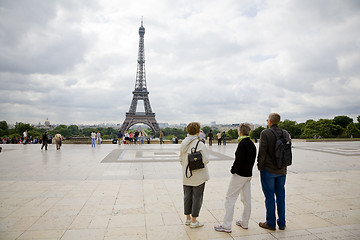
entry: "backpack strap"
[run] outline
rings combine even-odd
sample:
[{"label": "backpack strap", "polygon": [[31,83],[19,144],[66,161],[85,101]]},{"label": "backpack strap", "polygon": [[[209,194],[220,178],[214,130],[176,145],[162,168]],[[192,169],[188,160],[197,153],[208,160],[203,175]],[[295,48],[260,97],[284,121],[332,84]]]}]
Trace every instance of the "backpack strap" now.
[{"label": "backpack strap", "polygon": [[268,128],[272,131],[270,132],[273,132],[274,136],[275,134],[276,140],[284,137],[284,133],[283,129],[280,129],[282,133],[280,137],[279,135],[274,129],[270,128]]}]

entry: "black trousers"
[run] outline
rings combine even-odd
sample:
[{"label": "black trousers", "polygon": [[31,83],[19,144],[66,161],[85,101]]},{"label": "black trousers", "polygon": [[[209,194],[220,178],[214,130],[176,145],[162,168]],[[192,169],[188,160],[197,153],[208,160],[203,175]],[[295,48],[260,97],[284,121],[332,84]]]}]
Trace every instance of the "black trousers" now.
[{"label": "black trousers", "polygon": [[204,183],[198,186],[189,186],[183,185],[184,195],[184,214],[186,215],[190,215],[190,213],[192,217],[198,217],[203,201],[203,196],[205,185],[205,181]]}]

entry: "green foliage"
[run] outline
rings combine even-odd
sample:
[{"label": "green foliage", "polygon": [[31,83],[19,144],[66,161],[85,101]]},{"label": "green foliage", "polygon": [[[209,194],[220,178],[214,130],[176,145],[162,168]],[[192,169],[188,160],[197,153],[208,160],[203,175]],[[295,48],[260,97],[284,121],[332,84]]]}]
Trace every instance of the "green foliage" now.
[{"label": "green foliage", "polygon": [[0,121],[0,136],[5,136],[9,134],[9,131],[8,126],[6,121]]},{"label": "green foliage", "polygon": [[280,128],[284,129],[289,132],[290,136],[293,138],[298,138],[300,137],[302,132],[301,127],[302,126],[296,123],[298,122],[295,121],[285,120],[281,122],[280,121],[279,126]]},{"label": "green foliage", "polygon": [[[320,137],[325,138],[352,137],[356,138],[360,137],[360,114],[357,118],[357,123],[354,123],[352,118],[345,116],[337,116],[332,119],[321,119],[317,121],[312,120],[308,120],[304,123],[298,123],[287,119],[279,123],[279,127],[288,131],[293,138],[309,138]],[[116,137],[119,130],[110,127],[104,128],[89,128],[79,129],[79,127],[75,125],[65,126],[67,125],[60,125],[53,129],[47,132],[50,134],[55,135],[58,130],[65,138],[81,136],[82,137],[90,137],[92,131],[100,132],[103,139],[112,139],[115,135]],[[28,130],[28,136],[32,136],[34,138],[41,137],[46,130],[33,127],[29,124],[23,123],[21,122],[17,123],[13,129],[9,129],[6,121],[0,121],[0,137],[21,137],[24,131]],[[184,139],[187,135],[186,128],[181,129],[175,128],[164,128],[162,131],[166,139],[171,139],[176,136],[179,139]],[[250,132],[250,138],[260,138],[260,134],[265,128],[261,126]],[[235,139],[238,137],[238,129],[230,129],[226,134],[228,138]],[[207,136],[211,129],[216,139],[217,130],[205,125],[202,129]],[[154,133],[152,129],[149,128],[144,130],[148,136],[152,136],[159,137],[159,132]]]},{"label": "green foliage", "polygon": [[214,131],[211,127],[207,126],[204,127],[200,130],[204,130],[203,131],[205,134],[207,136],[211,129],[213,133]]},{"label": "green foliage", "polygon": [[21,135],[21,137],[23,133],[26,129],[28,132],[33,130],[35,128],[33,127],[29,124],[25,124],[21,122],[19,124],[18,122],[15,126],[15,133],[17,133]]},{"label": "green foliage", "polygon": [[[173,128],[166,128],[162,129],[162,131],[164,135],[164,136],[167,140],[167,136],[169,136],[169,135],[177,137],[179,139],[184,139],[187,135],[187,133],[185,129]],[[157,133],[157,138],[159,135],[159,133]]]},{"label": "green foliage", "polygon": [[252,131],[250,131],[250,137],[253,139],[257,138],[258,139],[260,138],[260,134],[263,130],[267,129],[261,126],[259,126],[259,127],[255,129]]},{"label": "green foliage", "polygon": [[344,133],[345,137],[349,137],[360,138],[360,129],[356,127],[357,126],[353,123],[349,124],[348,124],[346,128]]},{"label": "green foliage", "polygon": [[336,125],[338,125],[342,127],[342,128],[346,128],[349,124],[353,123],[353,119],[349,117],[345,116],[337,116],[333,119],[333,123]]},{"label": "green foliage", "polygon": [[232,139],[237,139],[239,137],[238,132],[238,130],[236,129],[231,129],[227,132],[227,136],[228,136]]},{"label": "green foliage", "polygon": [[335,125],[333,120],[325,119],[320,119],[319,121],[309,120],[306,122],[305,127],[301,136],[304,138],[312,138],[316,137],[327,138],[341,137],[344,130],[340,125]]}]

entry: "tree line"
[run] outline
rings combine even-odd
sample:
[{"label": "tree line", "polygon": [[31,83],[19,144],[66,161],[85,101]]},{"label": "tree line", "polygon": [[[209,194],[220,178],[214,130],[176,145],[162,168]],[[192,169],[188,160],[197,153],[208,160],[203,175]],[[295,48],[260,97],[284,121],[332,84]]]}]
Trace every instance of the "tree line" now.
[{"label": "tree line", "polygon": [[[337,116],[332,119],[307,120],[305,123],[297,123],[296,121],[286,120],[280,122],[279,127],[288,131],[293,138],[302,138],[306,139],[311,138],[360,138],[360,116],[357,117],[357,123],[354,123],[353,119],[347,116]],[[55,129],[47,130],[49,134],[55,135],[57,131],[66,138],[75,137],[89,137],[92,131],[99,132],[101,133],[103,139],[110,139],[117,136],[119,130],[110,127],[104,128],[85,128],[81,129],[76,125],[72,125],[68,126],[64,125],[58,125]],[[0,137],[5,138],[6,137],[10,139],[14,137],[19,138],[25,130],[28,130],[28,136],[32,136],[34,138],[41,138],[46,129],[39,129],[25,123],[17,123],[14,128],[10,129],[6,121],[0,121]],[[163,128],[162,131],[166,139],[170,140],[173,138],[183,139],[187,136],[186,128],[181,129],[177,128]],[[226,132],[227,139],[238,139],[238,129],[231,129]],[[261,131],[266,128],[261,126],[250,132],[251,138],[259,138]],[[219,129],[206,126],[202,128],[202,129],[207,136],[211,129],[215,137]],[[159,132],[154,133],[150,128],[144,131],[150,136],[159,137]]]}]

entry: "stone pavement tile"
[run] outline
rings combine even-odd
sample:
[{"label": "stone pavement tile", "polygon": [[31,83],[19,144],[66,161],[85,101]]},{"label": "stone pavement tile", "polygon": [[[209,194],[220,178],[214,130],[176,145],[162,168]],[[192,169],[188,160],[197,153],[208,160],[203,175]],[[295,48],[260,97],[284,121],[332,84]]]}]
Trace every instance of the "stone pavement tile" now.
[{"label": "stone pavement tile", "polygon": [[178,213],[176,212],[172,213],[162,213],[162,218],[165,225],[181,225],[182,223],[182,222]]},{"label": "stone pavement tile", "polygon": [[126,203],[118,205],[114,205],[113,208],[113,215],[119,215],[126,214],[124,215],[131,214],[143,214],[145,213],[144,204],[139,202],[134,202],[136,203],[128,202],[130,203]]},{"label": "stone pavement tile", "polygon": [[360,209],[354,209],[356,210],[336,211],[332,211],[326,212],[316,213],[316,215],[329,222],[330,222],[335,225],[345,225],[356,224],[360,222]]},{"label": "stone pavement tile", "polygon": [[0,218],[8,217],[9,215],[19,208],[20,207],[15,206],[11,206],[5,202],[1,202],[0,205]]},{"label": "stone pavement tile", "polygon": [[[181,225],[167,225],[165,226],[151,226],[146,228],[147,240],[167,240],[176,238],[178,240],[188,240],[190,239],[186,231],[185,230],[185,226]],[[199,229],[191,229],[195,231]]]},{"label": "stone pavement tile", "polygon": [[275,240],[276,238],[269,233],[267,234],[260,234],[248,236],[235,237],[232,239],[237,240]]},{"label": "stone pavement tile", "polygon": [[78,215],[82,208],[82,205],[55,205],[47,211],[44,215],[44,217],[48,217],[67,216],[74,216]]},{"label": "stone pavement tile", "polygon": [[290,218],[286,218],[287,224],[287,229],[292,230],[298,230],[312,228],[328,227],[333,226],[335,225],[313,214],[297,214],[299,215],[294,215]]},{"label": "stone pavement tile", "polygon": [[[11,222],[14,224],[12,224],[7,226],[7,231],[24,231],[31,227],[39,218],[40,217],[29,217],[25,216],[23,217],[15,218],[15,220]],[[9,220],[12,218],[7,218],[5,219]]]},{"label": "stone pavement tile", "polygon": [[46,216],[43,216],[36,221],[28,230],[64,230],[68,229],[73,221],[76,217],[77,216],[63,216],[50,215]]},{"label": "stone pavement tile", "polygon": [[147,213],[149,214],[145,214],[146,227],[147,226],[163,226],[164,224],[163,218],[161,213]]},{"label": "stone pavement tile", "polygon": [[79,213],[79,215],[81,215],[86,216],[84,215],[96,216],[111,215],[111,214],[113,211],[114,205],[105,205],[95,203],[95,204],[90,201],[88,201],[82,208]]},{"label": "stone pavement tile", "polygon": [[145,226],[145,219],[144,214],[120,214],[122,215],[111,216],[109,223],[108,228],[113,228],[132,227],[140,227]]},{"label": "stone pavement tile", "polygon": [[51,207],[52,206],[42,206],[38,207],[28,206],[24,206],[18,208],[9,215],[8,217],[13,217],[30,216],[37,216],[39,217],[45,214]]},{"label": "stone pavement tile", "polygon": [[61,240],[75,240],[73,239],[80,240],[96,240],[103,239],[105,234],[106,229],[74,229],[72,230],[67,230],[61,238]]},{"label": "stone pavement tile", "polygon": [[63,234],[64,234],[65,230],[46,230],[42,231],[26,231],[17,239],[20,240],[36,240],[47,239],[45,240],[52,239],[60,239]]},{"label": "stone pavement tile", "polygon": [[360,224],[353,224],[349,225],[345,225],[339,226],[345,230],[350,232],[356,236],[358,236],[360,239]]},{"label": "stone pavement tile", "polygon": [[104,240],[146,240],[146,231],[145,226],[141,227],[136,227],[116,228],[108,228],[105,234]]},{"label": "stone pavement tile", "polygon": [[306,230],[294,230],[294,231],[286,229],[287,230],[281,231],[283,230],[276,230],[275,232],[271,232],[271,236],[272,235],[277,239],[317,239],[315,235],[314,235],[310,232]]},{"label": "stone pavement tile", "polygon": [[315,228],[313,229],[311,228],[307,230],[310,232],[321,239],[354,239],[354,240],[359,238],[359,236],[357,236],[351,232],[343,229],[344,228],[338,227],[327,227],[323,228]]},{"label": "stone pavement tile", "polygon": [[18,237],[24,232],[22,231],[17,231],[13,232],[7,231],[0,231],[0,239],[9,240],[13,240],[18,239]]}]

